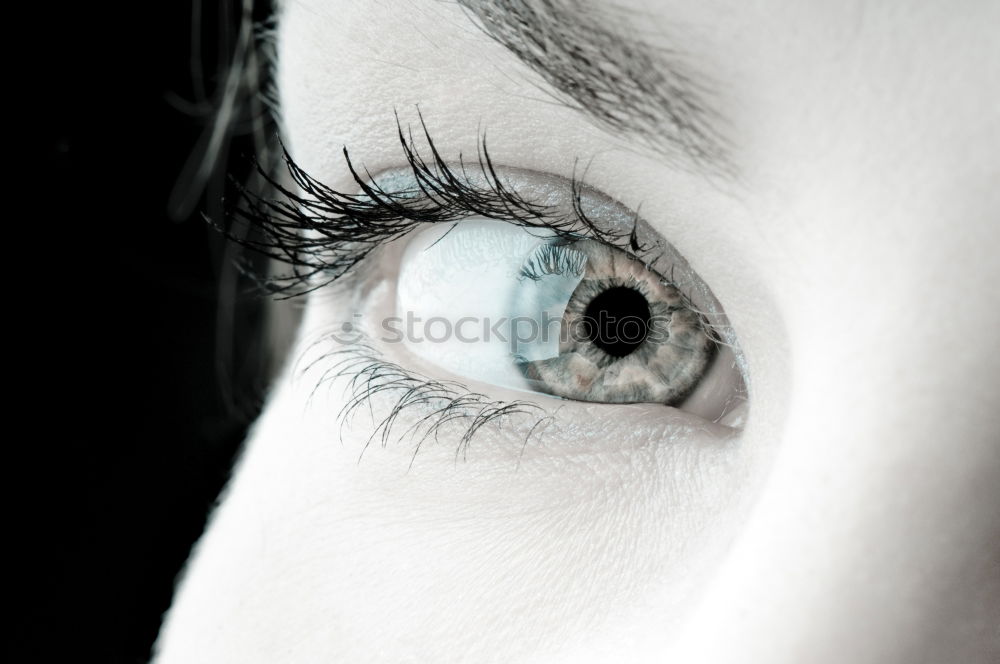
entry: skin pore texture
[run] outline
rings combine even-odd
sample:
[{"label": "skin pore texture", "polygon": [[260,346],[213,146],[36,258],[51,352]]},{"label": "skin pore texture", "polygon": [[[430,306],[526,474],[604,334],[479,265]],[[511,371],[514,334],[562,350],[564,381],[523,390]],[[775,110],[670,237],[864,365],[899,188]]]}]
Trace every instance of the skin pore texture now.
[{"label": "skin pore texture", "polygon": [[[551,78],[524,64],[457,4],[424,0],[389,2],[287,0],[279,15],[277,75],[286,143],[299,166],[338,192],[358,189],[343,161],[343,146],[372,173],[404,166],[395,121],[418,127],[417,105],[443,159],[474,155],[484,130],[495,164],[569,178],[587,164],[585,183],[635,210],[683,255],[721,304],[738,337],[748,376],[750,416],[740,433],[654,404],[594,404],[527,395],[552,414],[552,427],[525,445],[529,417],[482,429],[455,460],[463,425],[445,426],[415,454],[411,442],[365,443],[393,400],[377,397],[341,422],[347,379],[318,380],[307,364],[324,356],[324,335],[361,310],[373,321],[391,307],[401,245],[371,257],[373,265],[309,295],[295,346],[184,576],[159,638],[156,662],[768,662],[990,662],[1000,658],[1000,360],[993,340],[999,327],[1000,149],[998,3],[664,1],[590,2],[626,40],[637,40],[683,61],[713,112],[724,169],[586,116],[553,91]],[[388,360],[434,378],[441,371],[396,347],[378,349]],[[498,387],[473,386],[496,400],[511,397]],[[395,425],[401,433],[421,415],[411,410]]]}]

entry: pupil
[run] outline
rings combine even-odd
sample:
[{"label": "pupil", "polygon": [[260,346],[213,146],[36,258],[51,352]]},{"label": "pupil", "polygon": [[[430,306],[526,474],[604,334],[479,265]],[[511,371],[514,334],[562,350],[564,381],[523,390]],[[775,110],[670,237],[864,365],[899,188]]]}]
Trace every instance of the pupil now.
[{"label": "pupil", "polygon": [[619,286],[607,289],[595,297],[588,305],[585,312],[586,328],[588,339],[601,350],[614,357],[625,357],[641,345],[647,336],[651,314],[648,302],[642,294],[630,287]]}]

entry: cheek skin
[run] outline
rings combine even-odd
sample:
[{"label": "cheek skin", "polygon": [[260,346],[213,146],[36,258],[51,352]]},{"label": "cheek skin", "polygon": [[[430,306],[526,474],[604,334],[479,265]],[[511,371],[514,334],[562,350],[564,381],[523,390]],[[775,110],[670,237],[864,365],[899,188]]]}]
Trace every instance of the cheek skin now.
[{"label": "cheek skin", "polygon": [[[445,430],[440,444],[427,444],[409,467],[413,448],[405,443],[370,447],[358,461],[372,424],[364,408],[337,441],[340,384],[321,388],[312,407],[302,409],[313,383],[283,379],[250,441],[237,476],[204,541],[163,635],[165,661],[208,661],[236,653],[250,661],[333,659],[337,661],[370,661],[375,651],[386,661],[449,661],[460,651],[475,661],[511,661],[579,639],[611,614],[630,625],[643,625],[642,613],[621,612],[622,605],[638,610],[652,585],[670,584],[672,597],[645,617],[662,627],[689,610],[687,602],[719,558],[731,525],[726,518],[706,519],[741,512],[731,487],[740,482],[743,465],[725,440],[712,441],[675,427],[674,442],[654,432],[663,426],[663,417],[633,417],[629,427],[583,410],[563,426],[564,433],[520,454],[520,440],[506,432],[488,431],[475,439],[466,461],[454,461],[458,430]],[[305,330],[327,328],[331,301],[308,311]],[[587,423],[572,431],[575,420]]]},{"label": "cheek skin", "polygon": [[[995,102],[998,54],[995,40],[985,28],[997,15],[966,24],[943,5],[913,13],[887,8],[869,12],[849,48],[824,42],[823,30],[846,30],[847,25],[802,27],[791,43],[759,44],[765,70],[782,70],[785,76],[752,77],[764,98],[802,100],[807,108],[770,106],[747,118],[755,209],[774,211],[762,222],[774,229],[775,260],[760,262],[775,288],[789,331],[793,395],[781,450],[766,489],[734,552],[676,649],[681,661],[721,661],[738,650],[745,661],[792,662],[809,652],[809,661],[995,661],[1000,651],[1000,545],[1000,408],[1000,359],[991,347],[1000,318],[997,300],[1000,197],[997,190],[1000,119],[982,110]],[[798,67],[787,52],[810,53]],[[726,641],[710,638],[727,624]],[[905,16],[908,33],[893,28]]]}]

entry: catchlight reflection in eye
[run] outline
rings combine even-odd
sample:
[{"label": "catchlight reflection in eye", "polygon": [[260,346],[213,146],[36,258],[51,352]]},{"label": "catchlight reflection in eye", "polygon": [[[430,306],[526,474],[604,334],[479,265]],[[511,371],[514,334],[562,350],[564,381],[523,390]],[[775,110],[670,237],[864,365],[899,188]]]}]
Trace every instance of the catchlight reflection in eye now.
[{"label": "catchlight reflection in eye", "polygon": [[[679,407],[702,391],[697,413],[715,420],[722,416],[739,379],[731,351],[719,344],[707,321],[679,288],[625,252],[592,239],[557,236],[554,232],[486,219],[469,219],[450,225],[436,225],[416,234],[403,251],[397,287],[397,323],[411,352],[455,374],[507,388],[536,392],[575,400],[608,403],[660,403]],[[717,384],[699,389],[706,377],[725,382],[722,390]],[[718,361],[729,362],[728,372],[710,371]]]}]

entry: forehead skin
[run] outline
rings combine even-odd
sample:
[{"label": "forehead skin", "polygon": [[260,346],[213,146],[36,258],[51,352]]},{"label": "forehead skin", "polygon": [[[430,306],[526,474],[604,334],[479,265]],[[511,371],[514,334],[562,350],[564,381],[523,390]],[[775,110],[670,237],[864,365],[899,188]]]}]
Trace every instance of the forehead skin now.
[{"label": "forehead skin", "polygon": [[[719,513],[730,543],[688,611],[667,621],[659,612],[678,588],[652,579],[642,609],[598,625],[586,638],[575,635],[545,661],[606,661],[625,651],[630,661],[861,662],[990,661],[1000,650],[1000,357],[997,352],[1000,221],[999,2],[619,2],[634,38],[678,53],[705,84],[735,167],[733,177],[714,177],[608,132],[553,100],[543,81],[480,31],[454,3],[310,0],[285,2],[279,33],[278,79],[289,146],[303,168],[337,189],[349,183],[340,152],[345,145],[373,172],[399,164],[393,108],[409,123],[418,104],[443,154],[475,154],[476,139],[485,127],[495,162],[569,177],[576,157],[590,160],[587,181],[628,206],[641,203],[644,217],[686,255],[726,308],[746,351],[752,384],[752,417],[741,443],[744,471],[730,489],[748,498],[738,517]],[[356,582],[342,568],[360,563],[316,555],[288,574],[307,576],[318,590],[302,603],[292,598],[273,609],[231,610],[226,600],[283,565],[242,559],[234,542],[260,542],[266,526],[312,504],[310,532],[377,542],[379,519],[353,531],[332,505],[318,509],[311,498],[235,501],[241,495],[261,495],[250,476],[283,496],[300,478],[283,474],[262,450],[279,446],[281,419],[275,414],[252,439],[228,501],[216,517],[160,640],[162,662],[181,661],[195,649],[225,651],[245,636],[264,652],[282,652],[264,636],[273,624],[293,625],[302,659],[337,658],[339,639],[358,639],[347,651],[403,662],[406,647],[339,633],[333,625],[353,611],[321,591]],[[378,550],[383,565],[420,548],[421,536],[385,516],[399,538]],[[401,597],[428,586],[407,583],[405,567],[393,567]],[[469,644],[476,636],[431,629],[436,638]],[[206,636],[198,626],[224,614],[227,626]],[[385,615],[386,630],[405,628],[406,620]],[[350,477],[349,463],[333,479]]]}]

